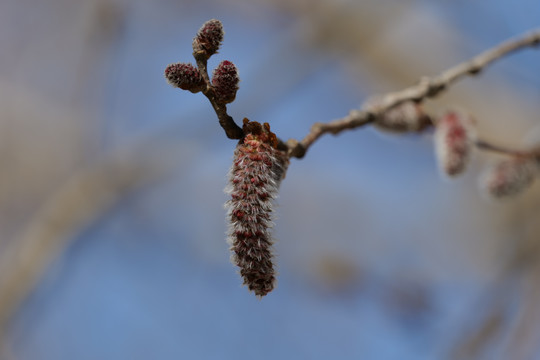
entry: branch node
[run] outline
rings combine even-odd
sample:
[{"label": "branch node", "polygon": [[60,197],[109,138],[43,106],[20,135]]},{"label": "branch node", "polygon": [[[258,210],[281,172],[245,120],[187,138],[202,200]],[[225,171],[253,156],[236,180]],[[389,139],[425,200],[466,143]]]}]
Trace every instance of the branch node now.
[{"label": "branch node", "polygon": [[473,76],[479,74],[481,72],[482,68],[481,66],[477,65],[472,65],[470,69],[469,70],[468,74],[473,75]]},{"label": "branch node", "polygon": [[288,139],[286,145],[288,148],[288,157],[290,158],[295,157],[300,159],[304,157],[306,153],[306,147],[295,139]]},{"label": "branch node", "polygon": [[444,90],[445,90],[447,84],[440,82],[432,81],[428,84],[428,88],[426,92],[425,97],[431,98],[434,97]]}]

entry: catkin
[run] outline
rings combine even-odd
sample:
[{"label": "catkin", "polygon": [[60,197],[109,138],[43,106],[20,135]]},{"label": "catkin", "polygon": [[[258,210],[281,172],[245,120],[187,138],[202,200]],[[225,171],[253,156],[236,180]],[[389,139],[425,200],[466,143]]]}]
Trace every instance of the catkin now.
[{"label": "catkin", "polygon": [[232,253],[231,262],[238,266],[245,285],[259,297],[265,296],[275,287],[275,268],[273,251],[272,247],[273,241],[271,234],[272,223],[273,201],[277,196],[279,185],[285,174],[288,163],[288,159],[285,153],[277,149],[277,139],[266,122],[264,125],[244,119],[243,129],[246,136],[238,143],[234,153],[234,160],[229,176],[229,184],[225,191],[232,196],[227,202],[229,226],[228,241]]}]

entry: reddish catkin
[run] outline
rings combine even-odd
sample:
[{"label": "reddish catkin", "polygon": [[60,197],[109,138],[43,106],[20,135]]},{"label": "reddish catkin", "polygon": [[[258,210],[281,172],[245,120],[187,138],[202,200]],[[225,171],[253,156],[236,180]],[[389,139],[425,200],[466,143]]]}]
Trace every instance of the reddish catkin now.
[{"label": "reddish catkin", "polygon": [[216,102],[223,104],[226,104],[234,101],[238,88],[239,80],[238,71],[235,65],[231,61],[224,60],[213,70],[212,83],[214,90]]},{"label": "reddish catkin", "polygon": [[197,33],[194,39],[192,44],[194,53],[196,56],[200,56],[205,59],[208,59],[209,57],[217,52],[223,40],[224,36],[224,32],[222,24],[219,20],[215,19],[211,19],[203,24]]},{"label": "reddish catkin", "polygon": [[206,85],[198,69],[191,64],[187,63],[175,63],[167,66],[164,73],[166,79],[170,85],[180,88],[184,90],[188,90],[194,93],[198,92],[203,90]]},{"label": "reddish catkin", "polygon": [[238,144],[234,153],[234,160],[229,176],[229,183],[225,191],[231,195],[231,199],[225,204],[228,211],[229,229],[227,238],[232,250],[231,261],[238,266],[245,285],[259,297],[265,296],[275,287],[275,274],[274,257],[272,247],[273,241],[271,236],[273,201],[276,197],[280,183],[285,174],[288,163],[288,159],[285,153],[277,149],[277,137],[271,132],[268,123],[262,124],[244,119],[243,129],[245,136]]},{"label": "reddish catkin", "polygon": [[455,176],[460,174],[464,171],[469,159],[472,148],[472,142],[473,132],[471,127],[472,122],[467,114],[453,110],[448,111],[439,118],[437,122],[434,136],[435,146],[435,151],[438,162],[442,172],[450,176]]}]

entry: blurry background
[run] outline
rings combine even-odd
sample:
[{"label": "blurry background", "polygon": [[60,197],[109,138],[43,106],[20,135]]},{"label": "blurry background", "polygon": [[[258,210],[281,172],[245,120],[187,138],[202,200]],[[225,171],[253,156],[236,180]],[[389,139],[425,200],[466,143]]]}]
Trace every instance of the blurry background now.
[{"label": "blurry background", "polygon": [[[225,58],[236,63],[242,80],[237,99],[229,108],[231,116],[269,123],[280,138],[303,138],[312,123],[342,117],[371,95],[400,89],[416,82],[421,75],[433,75],[505,39],[539,25],[538,1],[316,0],[201,0],[197,1],[59,0],[3,0],[0,6],[0,356],[5,360],[222,359],[530,359],[540,356],[540,221],[540,184],[518,197],[501,203],[488,200],[478,188],[478,177],[496,156],[476,153],[468,173],[450,182],[441,177],[435,163],[430,135],[394,136],[366,128],[320,139],[303,160],[293,159],[281,189],[275,229],[279,282],[276,290],[260,301],[245,289],[228,256],[223,190],[235,143],[226,138],[206,98],[169,87],[162,74],[167,63],[191,60],[191,39],[205,20],[219,18],[227,31],[222,49],[210,62],[210,68]],[[477,78],[464,80],[427,107],[435,113],[457,103],[477,118],[479,133],[487,139],[515,148],[539,142],[540,84],[538,52],[526,50],[495,64]]]}]

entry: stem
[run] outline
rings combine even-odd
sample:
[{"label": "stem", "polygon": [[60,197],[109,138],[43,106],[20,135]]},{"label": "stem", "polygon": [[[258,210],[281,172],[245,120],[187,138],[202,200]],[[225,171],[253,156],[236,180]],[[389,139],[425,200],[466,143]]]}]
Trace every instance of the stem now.
[{"label": "stem", "polygon": [[[292,139],[288,141],[289,146],[288,157],[302,158],[315,141],[325,134],[330,133],[336,135],[342,131],[352,129],[366,125],[374,121],[387,110],[408,101],[420,102],[427,98],[431,98],[448,89],[450,85],[464,77],[476,75],[486,67],[495,61],[523,48],[537,46],[540,42],[540,29],[536,29],[513,39],[508,40],[492,48],[433,77],[422,77],[418,84],[396,92],[389,93],[381,97],[381,102],[376,107],[366,108],[359,110],[351,110],[347,116],[341,119],[334,120],[328,123],[315,123],[308,134],[300,141]],[[481,142],[477,146],[485,150],[504,152],[501,148]]]},{"label": "stem", "polygon": [[217,116],[220,124],[229,139],[241,139],[244,135],[242,128],[237,125],[232,117],[227,112],[226,104],[221,104],[215,101],[214,91],[208,74],[207,65],[207,59],[204,53],[200,53],[194,52],[193,55],[196,61],[197,66],[206,84],[206,88],[202,92],[209,100]]}]

